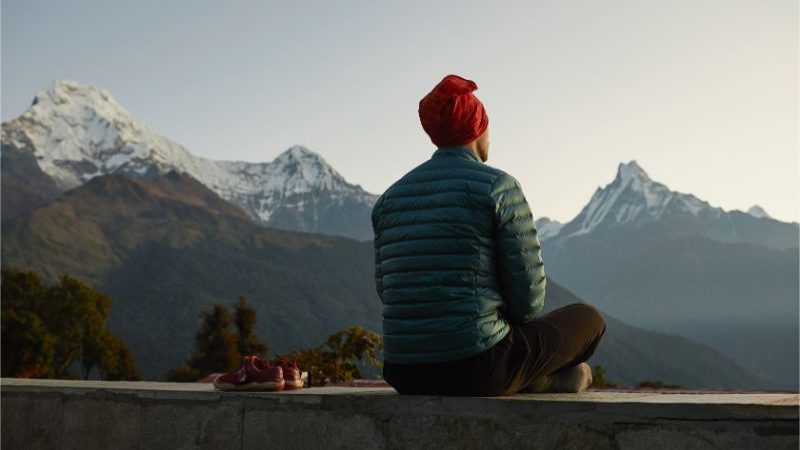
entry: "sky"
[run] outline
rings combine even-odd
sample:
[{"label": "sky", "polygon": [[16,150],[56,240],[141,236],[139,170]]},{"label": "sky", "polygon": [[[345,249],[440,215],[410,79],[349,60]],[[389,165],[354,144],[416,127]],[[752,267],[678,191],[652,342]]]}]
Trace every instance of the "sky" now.
[{"label": "sky", "polygon": [[584,207],[597,187],[611,183],[620,162],[636,160],[655,180],[729,210],[761,205],[774,217],[790,222],[800,219],[798,2],[785,0],[619,0],[487,2],[467,1],[290,1],[73,1],[3,0],[0,9],[0,113],[4,122],[24,112],[37,91],[56,79],[65,78],[103,88],[135,116],[194,153],[208,158],[268,161],[296,143],[319,153],[349,181],[378,194],[409,170],[428,159],[435,148],[421,128],[417,113],[418,101],[446,74],[453,73],[474,80],[490,116],[490,163],[519,178],[535,216],[569,221]]}]

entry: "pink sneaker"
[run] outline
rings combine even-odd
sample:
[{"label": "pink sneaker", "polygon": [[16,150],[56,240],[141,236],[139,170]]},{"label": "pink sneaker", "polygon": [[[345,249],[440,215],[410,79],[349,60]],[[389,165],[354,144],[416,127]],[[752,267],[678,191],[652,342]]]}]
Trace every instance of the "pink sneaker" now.
[{"label": "pink sneaker", "polygon": [[301,371],[296,362],[290,360],[286,357],[280,357],[272,362],[272,367],[278,367],[282,369],[285,382],[284,389],[289,390],[299,389],[303,387],[304,383]]},{"label": "pink sneaker", "polygon": [[283,371],[281,367],[271,367],[267,361],[257,356],[244,356],[240,367],[233,371],[221,375],[215,379],[213,383],[216,388],[222,390],[236,391],[240,390],[253,391],[278,391],[284,389],[285,382],[284,381]]}]

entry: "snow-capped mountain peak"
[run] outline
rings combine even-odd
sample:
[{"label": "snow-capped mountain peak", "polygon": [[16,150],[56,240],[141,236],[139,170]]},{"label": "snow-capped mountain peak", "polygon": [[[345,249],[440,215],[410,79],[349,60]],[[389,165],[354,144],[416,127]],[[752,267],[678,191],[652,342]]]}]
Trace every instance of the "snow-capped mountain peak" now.
[{"label": "snow-capped mountain peak", "polygon": [[108,92],[91,86],[81,84],[70,80],[62,79],[57,79],[45,88],[40,90],[35,96],[31,106],[39,104],[43,106],[49,104],[51,108],[55,105],[74,105],[82,102],[92,104],[98,106],[105,105],[108,112],[120,112],[125,113],[124,109],[115,101]]},{"label": "snow-capped mountain peak", "polygon": [[757,205],[754,205],[746,211],[746,213],[754,217],[759,218],[771,218],[771,217],[761,206]]},{"label": "snow-capped mountain peak", "polygon": [[653,180],[636,161],[619,164],[615,179],[605,187],[597,189],[590,201],[582,210],[577,217],[559,229],[558,233],[547,237],[587,234],[599,228],[606,228],[628,224],[639,225],[661,219],[665,215],[685,214],[696,216],[703,214],[721,214],[722,210],[714,207],[690,194],[683,194],[672,191],[664,185]]},{"label": "snow-capped mountain peak", "polygon": [[329,189],[338,189],[345,188],[348,184],[340,174],[320,155],[301,145],[295,145],[277,156],[270,164],[275,165],[278,170],[291,175],[302,180],[309,185],[308,189],[318,188]]},{"label": "snow-capped mountain peak", "polygon": [[[165,137],[131,115],[106,91],[68,80],[58,80],[38,92],[30,108],[17,118],[2,125],[2,144],[33,153],[41,170],[52,178],[62,190],[74,188],[97,176],[113,173],[149,175],[174,171],[186,173],[226,199],[240,206],[253,217],[265,224],[273,224],[276,211],[281,210],[281,227],[305,230],[326,232],[319,208],[335,212],[338,206],[347,203],[349,208],[369,211],[377,196],[365,192],[359,185],[350,184],[318,154],[300,145],[293,146],[279,155],[271,162],[215,161],[193,155],[183,146]],[[365,230],[349,231],[345,220],[341,218],[343,230],[339,234],[367,237]],[[296,220],[286,216],[292,214],[304,217]]]},{"label": "snow-capped mountain peak", "polygon": [[155,167],[162,171],[167,168],[187,172],[194,176],[197,161],[186,149],[156,133],[143,123],[134,118],[106,91],[67,80],[58,80],[37,93],[30,108],[19,117],[3,125],[3,142],[19,148],[29,148],[35,155],[40,168],[49,175],[64,189],[76,187],[96,176],[117,171],[144,174]]},{"label": "snow-capped mountain peak", "polygon": [[634,160],[627,163],[620,163],[617,172],[617,177],[624,183],[647,183],[651,181],[651,179],[641,166]]},{"label": "snow-capped mountain peak", "polygon": [[320,159],[319,155],[313,152],[306,147],[301,145],[294,145],[279,155],[276,159]]}]

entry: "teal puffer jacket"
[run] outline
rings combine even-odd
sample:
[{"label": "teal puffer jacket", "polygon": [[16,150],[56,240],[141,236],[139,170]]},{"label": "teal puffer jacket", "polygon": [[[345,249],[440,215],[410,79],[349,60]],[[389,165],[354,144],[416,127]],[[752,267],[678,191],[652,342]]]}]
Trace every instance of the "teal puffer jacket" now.
[{"label": "teal puffer jacket", "polygon": [[475,151],[467,147],[449,147],[436,150],[431,159],[413,169],[390,187],[376,202],[372,214],[374,232],[376,288],[383,303],[384,356],[386,361],[402,364],[443,362],[469,357],[491,348],[510,331],[509,325],[522,324],[532,320],[545,303],[545,277],[539,242],[531,212],[518,182],[510,175],[482,163]]}]

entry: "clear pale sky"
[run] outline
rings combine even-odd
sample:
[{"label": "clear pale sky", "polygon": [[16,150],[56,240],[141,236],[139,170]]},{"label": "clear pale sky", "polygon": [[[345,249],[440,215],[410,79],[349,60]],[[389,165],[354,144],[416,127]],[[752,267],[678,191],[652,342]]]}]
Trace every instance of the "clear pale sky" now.
[{"label": "clear pale sky", "polygon": [[320,153],[349,180],[377,194],[435,150],[418,123],[417,103],[445,75],[452,72],[474,80],[490,116],[491,144],[489,163],[514,174],[521,182],[535,215],[569,221],[587,202],[595,189],[611,181],[620,162],[635,159],[654,179],[727,209],[746,209],[756,203],[781,220],[798,220],[800,162],[798,152],[798,3],[790,0],[564,1],[478,2],[462,1],[322,1],[318,2],[192,1],[63,1],[7,0],[2,2],[2,120],[8,120],[25,111],[36,91],[59,77],[105,88],[134,115],[193,152],[209,158],[268,161],[293,144],[302,144]]}]

